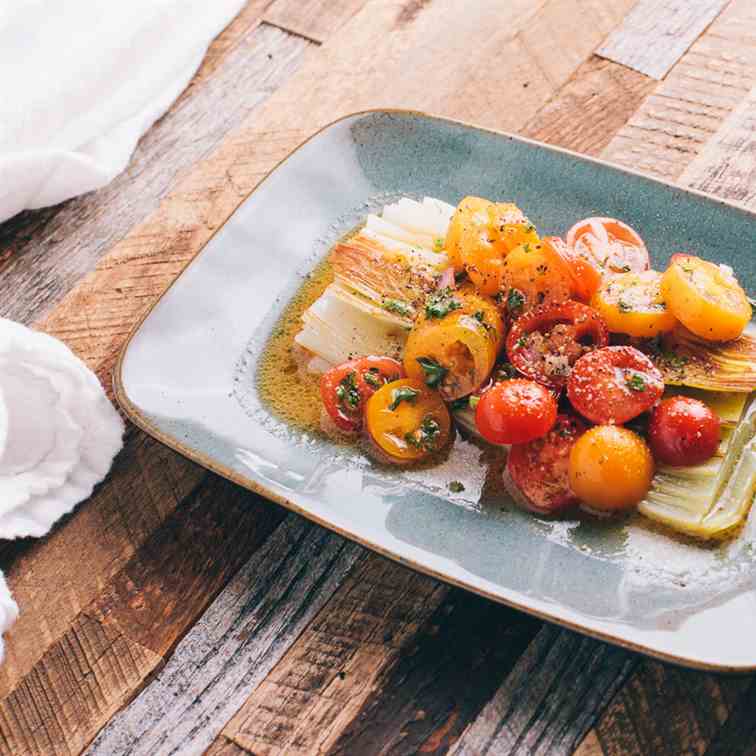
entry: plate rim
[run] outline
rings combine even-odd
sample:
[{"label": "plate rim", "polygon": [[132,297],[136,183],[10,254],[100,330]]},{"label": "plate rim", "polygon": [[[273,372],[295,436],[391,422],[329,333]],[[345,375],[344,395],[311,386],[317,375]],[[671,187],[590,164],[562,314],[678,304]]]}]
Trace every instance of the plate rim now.
[{"label": "plate rim", "polygon": [[125,358],[133,340],[151,314],[206,247],[246,201],[289,159],[311,141],[344,121],[368,115],[389,115],[410,116],[457,126],[502,137],[564,155],[650,181],[739,211],[756,221],[756,213],[743,203],[726,199],[605,160],[513,133],[414,109],[375,107],[342,115],[317,129],[278,161],[252,189],[240,199],[226,219],[214,229],[212,233],[180,269],[171,282],[140,316],[123,343],[112,371],[112,383],[115,399],[131,422],[158,442],[204,468],[348,540],[356,543],[394,562],[447,584],[472,592],[485,598],[586,636],[667,662],[702,671],[722,673],[745,674],[756,672],[756,661],[747,665],[716,664],[688,656],[677,656],[608,632],[583,626],[520,602],[495,594],[402,556],[357,534],[347,532],[325,519],[306,510],[293,501],[272,491],[257,481],[244,477],[161,430],[131,401],[125,388],[122,371]]}]

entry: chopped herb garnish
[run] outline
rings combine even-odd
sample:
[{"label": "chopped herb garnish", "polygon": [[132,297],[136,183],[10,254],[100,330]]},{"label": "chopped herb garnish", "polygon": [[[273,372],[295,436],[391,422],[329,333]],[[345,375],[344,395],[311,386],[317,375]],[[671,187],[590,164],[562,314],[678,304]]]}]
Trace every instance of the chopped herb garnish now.
[{"label": "chopped herb garnish", "polygon": [[620,312],[630,312],[634,309],[630,304],[620,299],[617,304],[618,308]]},{"label": "chopped herb garnish", "polygon": [[524,335],[519,337],[515,343],[515,348],[519,349],[524,348],[527,344],[527,337],[528,336]]},{"label": "chopped herb garnish", "polygon": [[533,224],[529,224],[525,229],[527,233],[534,233],[536,232],[536,228]]},{"label": "chopped herb garnish", "polygon": [[351,371],[342,379],[337,387],[335,392],[340,404],[344,405],[353,410],[359,406],[361,398],[356,383],[356,375],[355,371]]},{"label": "chopped herb garnish", "polygon": [[480,400],[480,396],[476,395],[470,395],[469,400],[469,405],[470,409],[475,409],[477,406]]},{"label": "chopped herb garnish", "polygon": [[438,318],[443,318],[451,312],[462,307],[461,302],[454,297],[452,289],[448,287],[437,291],[430,295],[427,300],[425,309],[426,315],[429,319]]},{"label": "chopped herb garnish", "polygon": [[453,493],[459,493],[465,491],[465,486],[459,481],[455,480],[449,482],[448,486],[449,490]]},{"label": "chopped herb garnish", "polygon": [[379,388],[384,384],[380,377],[380,371],[376,368],[371,368],[363,374],[364,381],[374,388]]},{"label": "chopped herb garnish", "polygon": [[448,373],[448,369],[433,359],[428,357],[418,357],[417,361],[425,374],[425,381],[426,385],[432,388],[438,387]]},{"label": "chopped herb garnish", "polygon": [[633,391],[640,392],[644,391],[647,386],[644,377],[638,373],[634,373],[626,376],[625,381],[628,388]]},{"label": "chopped herb garnish", "polygon": [[457,272],[454,274],[455,282],[457,284],[466,280],[468,276],[466,269],[461,271]]},{"label": "chopped herb garnish", "polygon": [[485,314],[484,312],[479,310],[474,313],[474,318],[480,322],[481,323],[485,323]]},{"label": "chopped herb garnish", "polygon": [[434,239],[433,246],[434,252],[439,252],[443,251],[444,247],[444,239],[439,237]]},{"label": "chopped herb garnish", "polygon": [[440,427],[437,421],[431,416],[425,416],[422,421],[418,429],[414,432],[405,434],[405,441],[411,446],[429,451],[434,450],[440,434]]},{"label": "chopped herb garnish", "polygon": [[511,288],[508,293],[506,302],[507,310],[513,315],[520,314],[525,304],[525,298],[522,292],[515,288]]},{"label": "chopped herb garnish", "polygon": [[530,244],[528,243],[524,243],[523,246],[523,250],[527,253],[531,252],[530,248]]},{"label": "chopped herb garnish", "polygon": [[384,299],[382,303],[383,309],[403,317],[411,317],[413,313],[412,309],[405,303],[399,300],[391,299]]},{"label": "chopped herb garnish", "polygon": [[391,397],[392,401],[389,405],[389,410],[393,411],[397,409],[400,403],[404,401],[411,403],[415,401],[420,392],[416,389],[406,386],[392,389]]},{"label": "chopped herb garnish", "polygon": [[461,410],[466,408],[469,406],[468,401],[468,397],[462,397],[452,401],[450,404],[450,408],[454,411],[457,410]]},{"label": "chopped herb garnish", "polygon": [[494,377],[495,381],[500,381],[509,380],[517,376],[517,370],[512,364],[505,362],[497,365],[494,371]]}]

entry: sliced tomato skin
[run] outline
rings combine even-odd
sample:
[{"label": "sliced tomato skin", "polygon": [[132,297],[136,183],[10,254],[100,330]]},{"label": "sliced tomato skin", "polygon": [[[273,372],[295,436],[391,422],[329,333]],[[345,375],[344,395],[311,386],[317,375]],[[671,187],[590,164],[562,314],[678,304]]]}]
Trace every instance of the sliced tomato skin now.
[{"label": "sliced tomato skin", "polygon": [[[367,401],[378,388],[387,383],[404,377],[403,365],[390,357],[368,356],[348,361],[332,368],[321,376],[320,385],[321,398],[328,414],[339,429],[348,432],[355,432],[360,430],[363,424],[364,407]],[[352,373],[356,393],[356,402],[353,407],[346,401],[340,400],[337,393],[341,384]],[[366,380],[365,374],[370,375]]]},{"label": "sliced tomato skin", "polygon": [[648,431],[649,445],[656,460],[671,466],[686,466],[702,464],[712,457],[717,451],[721,438],[720,418],[705,403],[691,397],[678,396],[663,400],[653,411]]},{"label": "sliced tomato skin", "polygon": [[[608,330],[602,318],[593,308],[575,301],[569,301],[559,305],[537,308],[525,314],[514,323],[507,337],[506,349],[509,360],[520,373],[529,378],[550,387],[560,389],[566,384],[571,367],[587,350],[605,347],[608,343]],[[534,351],[532,347],[530,335],[536,332],[550,334],[550,343],[544,343],[544,353]],[[567,366],[562,374],[549,371],[544,354],[554,359],[566,358]],[[560,326],[558,340],[554,338],[554,326]]]},{"label": "sliced tomato skin", "polygon": [[489,443],[500,444],[525,443],[546,434],[553,425],[557,416],[557,404],[553,395],[543,386],[533,381],[521,379],[513,379],[496,384],[483,395],[477,405],[475,418],[478,431]]},{"label": "sliced tomato skin", "polygon": [[570,451],[574,443],[590,427],[583,419],[573,414],[559,414],[553,427],[545,436],[526,443],[513,445],[510,450],[507,461],[507,472],[525,498],[530,509],[541,514],[556,514],[578,504],[578,500],[570,488],[568,471]]},{"label": "sliced tomato skin", "polygon": [[604,425],[620,425],[652,408],[661,397],[664,387],[662,375],[648,357],[632,346],[608,346],[585,355],[575,363],[567,385],[567,395],[573,407],[583,416],[594,423]]},{"label": "sliced tomato skin", "polygon": [[580,255],[594,261],[596,265],[606,275],[623,272],[641,272],[650,268],[650,260],[647,248],[639,234],[627,224],[614,218],[602,217],[592,217],[577,222],[566,234],[566,243]]}]

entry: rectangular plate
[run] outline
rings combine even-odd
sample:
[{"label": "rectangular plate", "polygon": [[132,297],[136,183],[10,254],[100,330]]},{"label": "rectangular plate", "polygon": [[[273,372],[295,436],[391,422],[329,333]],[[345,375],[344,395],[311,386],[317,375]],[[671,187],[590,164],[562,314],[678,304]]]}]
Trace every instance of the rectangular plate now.
[{"label": "rectangular plate", "polygon": [[[401,196],[434,196],[454,204],[467,194],[516,201],[542,232],[562,234],[577,219],[594,215],[617,216],[641,230],[658,266],[674,251],[691,250],[734,266],[746,290],[756,290],[753,250],[744,241],[754,239],[753,214],[726,203],[545,145],[415,113],[380,110],[346,117],[319,132],[277,167],[212,238],[139,326],[121,357],[115,376],[117,398],[134,422],[161,441],[204,466],[374,550],[430,575],[593,636],[682,664],[720,670],[756,670],[756,613],[754,581],[753,517],[739,538],[716,548],[680,542],[636,517],[626,522],[544,521],[485,494],[478,449],[458,439],[449,461],[432,471],[390,472],[371,464],[357,451],[287,428],[260,403],[255,386],[256,361],[283,308],[330,245],[374,209]],[[446,485],[455,478],[464,481],[466,491],[451,495]]]}]

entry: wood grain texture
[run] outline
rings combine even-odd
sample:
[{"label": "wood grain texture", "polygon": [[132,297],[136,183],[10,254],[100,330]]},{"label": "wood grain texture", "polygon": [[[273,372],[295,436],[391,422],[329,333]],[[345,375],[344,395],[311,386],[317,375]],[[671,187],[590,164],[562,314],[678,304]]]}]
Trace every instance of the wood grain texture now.
[{"label": "wood grain texture", "polygon": [[269,26],[257,26],[254,18],[244,17],[245,25],[233,29],[212,52],[185,94],[141,140],[126,170],[105,187],[52,208],[23,213],[0,226],[0,247],[8,257],[0,271],[0,288],[7,293],[0,304],[0,315],[28,324],[45,314],[87,273],[104,254],[139,222],[152,213],[183,173],[209,154],[228,132],[245,120],[300,64],[303,53],[313,45],[304,40]]},{"label": "wood grain texture", "polygon": [[579,67],[572,77],[558,92],[522,129],[523,134],[535,139],[568,148],[583,154],[598,156],[616,134],[627,122],[656,84],[653,79],[633,70],[596,56],[592,56]]},{"label": "wood grain texture", "polygon": [[733,0],[730,4],[682,58],[667,77],[648,97],[622,130],[614,137],[602,154],[605,158],[674,182],[756,84],[756,5],[750,0]]},{"label": "wood grain texture", "polygon": [[561,629],[551,625],[546,625],[477,719],[472,722],[451,752],[457,756],[503,756],[507,755],[538,756],[549,754],[572,754],[593,722],[597,711],[603,707],[627,678],[637,661],[637,655]]},{"label": "wood grain texture", "polygon": [[618,28],[614,30],[596,54],[631,68],[656,79],[662,79],[727,4],[729,0],[640,0]]},{"label": "wood grain texture", "polygon": [[290,514],[225,588],[207,611],[179,643],[169,661],[135,702],[111,720],[93,743],[88,753],[105,755],[198,753],[209,747],[221,729],[329,598],[364,551],[359,547]]},{"label": "wood grain texture", "polygon": [[743,204],[752,209],[756,209],[756,86],[725,121],[696,158],[680,176],[681,183]]},{"label": "wood grain texture", "polygon": [[267,22],[316,42],[322,43],[360,10],[367,0],[274,0],[264,13],[264,20]]},{"label": "wood grain texture", "polygon": [[[267,538],[285,516],[281,509],[216,477],[211,475],[147,540],[67,625],[65,632],[47,646],[40,660],[0,700],[0,752],[47,755],[79,753],[103,726],[143,685],[146,678],[162,665],[165,657],[220,590]],[[54,598],[47,589],[43,594],[51,602]],[[56,585],[53,577],[46,585]]]}]

